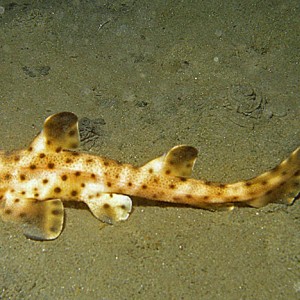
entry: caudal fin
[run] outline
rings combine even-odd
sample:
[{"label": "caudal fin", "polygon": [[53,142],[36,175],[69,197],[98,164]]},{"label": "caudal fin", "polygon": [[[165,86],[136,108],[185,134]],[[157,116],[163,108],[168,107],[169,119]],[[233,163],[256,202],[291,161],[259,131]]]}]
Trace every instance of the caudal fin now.
[{"label": "caudal fin", "polygon": [[300,194],[300,146],[285,160],[272,170],[261,175],[255,178],[245,182],[245,186],[248,186],[250,190],[255,191],[252,193],[257,193],[261,196],[254,197],[245,203],[251,206],[256,207],[262,207],[271,202],[278,203],[292,204],[294,200],[298,198]]}]

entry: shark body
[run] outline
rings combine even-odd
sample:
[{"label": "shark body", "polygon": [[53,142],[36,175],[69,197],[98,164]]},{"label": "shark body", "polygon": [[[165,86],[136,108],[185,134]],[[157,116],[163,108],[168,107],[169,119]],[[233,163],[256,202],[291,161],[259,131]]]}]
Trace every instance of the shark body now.
[{"label": "shark body", "polygon": [[75,114],[68,112],[62,112],[46,118],[42,132],[33,141],[28,148],[10,153],[0,152],[0,214],[3,220],[19,223],[22,227],[26,237],[38,240],[52,240],[59,236],[63,228],[64,214],[63,201],[82,201],[86,203],[94,215],[102,221],[111,224],[128,218],[132,208],[132,203],[129,196],[136,196],[159,201],[187,204],[191,206],[203,208],[215,208],[224,207],[230,209],[236,206],[246,206],[261,207],[271,202],[291,204],[299,196],[300,186],[300,146],[290,156],[275,168],[252,179],[230,184],[213,183],[194,179],[190,177],[198,152],[196,148],[185,145],[174,146],[168,153],[153,160],[140,167],[136,167],[129,164],[122,164],[116,161],[99,156],[73,151],[79,144],[78,118]]}]

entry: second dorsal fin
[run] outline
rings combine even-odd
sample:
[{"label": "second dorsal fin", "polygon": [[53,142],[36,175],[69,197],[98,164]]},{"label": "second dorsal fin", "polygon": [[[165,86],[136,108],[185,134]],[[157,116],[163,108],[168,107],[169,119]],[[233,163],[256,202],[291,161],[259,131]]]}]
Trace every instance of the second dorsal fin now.
[{"label": "second dorsal fin", "polygon": [[193,169],[194,164],[198,154],[198,150],[193,147],[185,145],[179,145],[172,148],[168,153],[153,160],[144,165],[142,168],[148,169],[152,169],[156,173],[162,173],[167,175],[185,177],[190,177]]}]

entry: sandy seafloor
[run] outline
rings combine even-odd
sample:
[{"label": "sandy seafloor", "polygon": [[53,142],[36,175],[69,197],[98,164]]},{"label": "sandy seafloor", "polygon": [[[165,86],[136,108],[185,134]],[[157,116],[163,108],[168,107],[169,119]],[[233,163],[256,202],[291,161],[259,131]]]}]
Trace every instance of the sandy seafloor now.
[{"label": "sandy seafloor", "polygon": [[[300,135],[299,117],[300,109],[299,77],[300,73],[300,4],[299,0],[283,1],[136,1],[132,0],[66,1],[12,1],[0,0],[0,148],[8,150],[27,146],[41,128],[44,119],[50,114],[65,110],[77,113],[81,121],[81,131],[84,141],[80,149],[133,164],[140,165],[163,153],[176,144],[192,144],[200,150],[193,177],[214,181],[229,182],[250,178],[275,166],[299,145]],[[94,218],[85,207],[67,206],[64,231],[56,241],[38,242],[26,239],[16,225],[0,222],[0,299],[300,299],[300,228],[299,224],[300,200],[289,206],[272,204],[260,209],[240,208],[230,212],[219,211],[215,212],[134,199],[134,209],[128,221],[112,226],[104,225]]]}]

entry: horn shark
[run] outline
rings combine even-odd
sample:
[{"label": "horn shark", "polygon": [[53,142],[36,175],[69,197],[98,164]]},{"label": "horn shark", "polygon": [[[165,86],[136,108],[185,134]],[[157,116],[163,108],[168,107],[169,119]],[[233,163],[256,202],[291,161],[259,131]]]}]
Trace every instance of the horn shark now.
[{"label": "horn shark", "polygon": [[10,221],[20,224],[26,237],[37,240],[53,240],[59,236],[63,228],[64,214],[63,201],[81,201],[85,202],[95,217],[102,221],[110,224],[127,219],[132,209],[132,203],[129,196],[135,196],[160,201],[184,204],[202,208],[222,208],[231,209],[236,206],[250,206],[258,208],[266,205],[271,202],[291,204],[299,196],[300,186],[300,146],[289,157],[272,170],[252,179],[229,184],[223,184],[194,179],[190,177],[198,152],[196,148],[185,145],[174,146],[170,151],[140,167],[124,164],[104,157],[78,152],[72,149],[78,147],[80,142],[77,116],[70,112],[60,112],[49,117],[45,120],[43,129],[26,149],[12,152],[0,152],[0,215],[4,221]]}]

